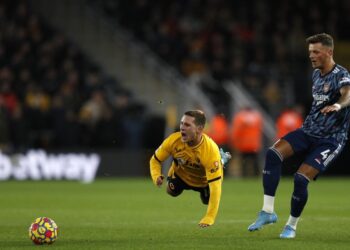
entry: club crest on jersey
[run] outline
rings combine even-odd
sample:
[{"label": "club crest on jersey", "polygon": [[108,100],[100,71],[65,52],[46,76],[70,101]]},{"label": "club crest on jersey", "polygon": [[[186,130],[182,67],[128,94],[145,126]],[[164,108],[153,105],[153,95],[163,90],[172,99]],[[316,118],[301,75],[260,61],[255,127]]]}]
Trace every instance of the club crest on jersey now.
[{"label": "club crest on jersey", "polygon": [[325,83],[323,86],[323,92],[326,93],[329,91],[330,87],[330,83]]},{"label": "club crest on jersey", "polygon": [[216,161],[214,163],[214,168],[210,169],[210,172],[213,173],[219,170],[219,163],[220,162]]}]

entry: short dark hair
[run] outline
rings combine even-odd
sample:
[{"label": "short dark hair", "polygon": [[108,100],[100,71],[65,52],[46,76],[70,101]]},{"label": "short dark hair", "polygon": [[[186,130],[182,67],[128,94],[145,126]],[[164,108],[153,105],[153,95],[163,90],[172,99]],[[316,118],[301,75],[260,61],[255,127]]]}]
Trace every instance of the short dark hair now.
[{"label": "short dark hair", "polygon": [[189,116],[190,116],[195,118],[194,122],[197,126],[201,126],[204,127],[206,123],[206,117],[204,112],[200,110],[189,110],[191,111],[187,111],[183,114]]},{"label": "short dark hair", "polygon": [[309,46],[309,44],[320,43],[325,46],[329,47],[333,49],[334,47],[334,42],[332,36],[328,34],[324,33],[319,33],[321,34],[316,34],[307,38],[306,41]]}]

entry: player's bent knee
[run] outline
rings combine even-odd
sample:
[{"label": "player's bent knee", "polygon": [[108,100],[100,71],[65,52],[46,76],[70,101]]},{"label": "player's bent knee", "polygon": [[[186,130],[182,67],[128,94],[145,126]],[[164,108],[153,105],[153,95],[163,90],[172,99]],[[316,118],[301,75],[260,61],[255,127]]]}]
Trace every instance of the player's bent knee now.
[{"label": "player's bent knee", "polygon": [[167,194],[169,194],[171,196],[175,197],[179,195],[178,193],[174,193],[173,191],[168,188],[167,189]]},{"label": "player's bent knee", "polygon": [[309,181],[309,179],[304,175],[297,172],[296,174],[295,172],[294,178],[294,182],[295,186],[302,187],[306,187],[308,185]]},{"label": "player's bent knee", "polygon": [[274,148],[269,148],[266,154],[266,163],[271,164],[269,165],[273,165],[280,164],[283,160],[283,158],[279,151]]},{"label": "player's bent knee", "polygon": [[173,187],[172,189],[171,185],[168,185],[167,188],[167,193],[171,196],[175,197],[179,196],[182,192],[182,189],[181,191],[177,190],[177,192]]}]

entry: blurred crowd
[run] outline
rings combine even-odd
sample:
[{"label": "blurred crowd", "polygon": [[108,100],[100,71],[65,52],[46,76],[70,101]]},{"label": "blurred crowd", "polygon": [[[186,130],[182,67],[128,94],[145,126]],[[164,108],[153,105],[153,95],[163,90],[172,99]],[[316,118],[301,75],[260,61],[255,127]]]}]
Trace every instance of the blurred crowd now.
[{"label": "blurred crowd", "polygon": [[133,147],[137,148],[143,146],[142,138],[147,122],[144,116],[146,110],[145,106],[135,101],[130,92],[126,89],[120,86],[119,82],[106,75],[70,41],[58,31],[51,28],[31,11],[26,1],[9,1],[0,1],[0,150],[20,150],[28,148],[47,148],[102,147]]},{"label": "blurred crowd", "polygon": [[188,76],[198,74],[202,76],[202,86],[219,111],[229,116],[231,111],[227,109],[229,98],[222,84],[227,80],[239,80],[275,119],[283,107],[294,103],[309,104],[310,100],[310,80],[306,77],[308,68],[307,52],[305,44],[306,37],[315,33],[327,32],[333,35],[335,39],[350,39],[350,33],[346,31],[350,24],[348,16],[350,9],[350,2],[345,0],[322,0],[315,2],[299,0],[285,0],[272,3],[258,0],[233,1],[221,0],[166,0],[162,1],[140,0],[123,1],[119,0],[104,0],[97,1],[107,16],[133,32],[136,37],[144,41],[166,61],[181,71],[183,75]]},{"label": "blurred crowd", "polygon": [[[226,151],[230,151],[233,156],[230,162],[230,167],[225,169],[231,176],[245,176],[260,175],[262,167],[261,164],[261,156],[263,155],[266,144],[270,145],[272,143],[264,141],[263,131],[264,123],[262,114],[257,110],[249,106],[245,106],[236,112],[231,120],[220,114],[216,115],[208,121],[205,131],[218,145]],[[276,131],[273,141],[281,138],[288,133],[302,126],[304,114],[304,109],[300,106],[292,106],[287,108],[277,117],[275,125]]]},{"label": "blurred crowd", "polygon": [[[347,16],[350,11],[350,2],[345,0],[319,0],[317,4],[301,0],[285,0],[270,4],[257,0],[236,1],[214,0],[166,0],[162,1],[140,0],[87,0],[87,3],[102,8],[105,14],[112,22],[116,22],[132,32],[136,38],[144,42],[163,59],[176,68],[186,77],[201,75],[201,86],[217,109],[217,113],[231,120],[230,97],[223,85],[226,80],[238,80],[261,104],[276,120],[289,104],[309,104],[311,97],[310,93],[309,64],[305,42],[306,37],[314,33],[328,32],[337,40],[350,39],[350,33],[346,31],[350,24],[350,20]],[[52,28],[32,12],[28,1],[14,0],[2,0],[0,4],[0,149],[19,150],[30,147],[35,148],[114,147],[132,148],[153,147],[163,138],[165,125],[163,117],[150,117],[145,106],[135,101],[133,95],[116,80],[107,75],[59,31]],[[148,131],[158,131],[157,135]]]}]

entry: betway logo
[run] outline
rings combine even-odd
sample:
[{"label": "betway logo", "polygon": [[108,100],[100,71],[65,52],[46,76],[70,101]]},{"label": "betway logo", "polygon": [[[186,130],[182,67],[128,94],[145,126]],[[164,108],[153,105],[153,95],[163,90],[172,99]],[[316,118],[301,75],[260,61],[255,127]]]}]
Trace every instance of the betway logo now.
[{"label": "betway logo", "polygon": [[0,151],[0,180],[6,180],[12,178],[19,180],[31,179],[36,180],[46,179],[49,180],[54,179],[58,180],[62,179],[73,180],[79,180],[85,182],[91,182],[94,180],[100,161],[100,157],[96,154],[78,154],[74,153],[62,154],[48,154],[42,150],[31,150],[24,154],[19,154],[11,156],[11,157],[4,154]]}]

